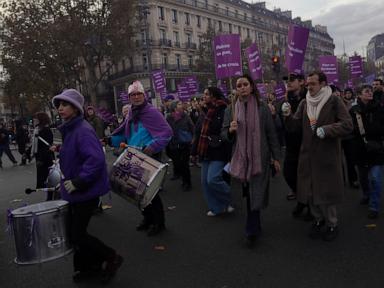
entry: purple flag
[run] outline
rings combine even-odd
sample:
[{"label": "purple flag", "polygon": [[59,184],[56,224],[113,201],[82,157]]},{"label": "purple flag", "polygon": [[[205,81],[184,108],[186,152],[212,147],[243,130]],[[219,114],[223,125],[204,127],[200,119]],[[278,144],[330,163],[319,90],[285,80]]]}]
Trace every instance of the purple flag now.
[{"label": "purple flag", "polygon": [[241,76],[242,74],[241,48],[240,41],[240,35],[236,34],[229,34],[225,35],[216,36],[213,42],[214,47],[215,59],[215,67],[216,75],[217,79],[221,79],[234,76]]},{"label": "purple flag", "polygon": [[184,78],[183,82],[187,85],[190,95],[193,95],[197,93],[198,91],[198,85],[197,76],[191,76]]},{"label": "purple flag", "polygon": [[262,79],[262,71],[260,54],[256,43],[253,43],[250,47],[246,48],[245,51],[248,61],[249,70],[252,78],[253,80]]},{"label": "purple flag", "polygon": [[152,72],[152,79],[155,87],[154,87],[156,92],[160,93],[161,92],[165,89],[166,89],[166,84],[164,71],[162,70],[156,70]]},{"label": "purple flag", "polygon": [[276,98],[276,100],[280,100],[284,98],[285,98],[286,90],[286,88],[284,84],[282,83],[280,83],[276,85],[274,89],[275,94]]},{"label": "purple flag", "polygon": [[365,77],[365,83],[370,84],[368,85],[372,85],[373,81],[376,79],[376,75],[374,74],[372,74]]},{"label": "purple flag", "polygon": [[259,84],[256,84],[258,90],[260,94],[261,99],[267,99],[267,90],[265,84],[261,83],[257,83]]},{"label": "purple flag", "polygon": [[178,85],[177,84],[178,97],[180,101],[185,102],[189,101],[191,97],[190,93],[189,92],[188,86],[183,82]]},{"label": "purple flag", "polygon": [[339,82],[338,75],[337,57],[335,56],[320,56],[319,59],[319,63],[320,69],[327,77],[328,83],[331,84],[336,84]]},{"label": "purple flag", "polygon": [[291,24],[289,29],[285,59],[285,65],[289,72],[299,73],[301,74],[303,73],[302,68],[304,60],[309,34],[309,29],[302,27],[297,25]]},{"label": "purple flag", "polygon": [[362,60],[360,56],[351,56],[353,57],[349,57],[349,59],[350,75],[351,79],[359,78],[363,73],[362,62]]}]

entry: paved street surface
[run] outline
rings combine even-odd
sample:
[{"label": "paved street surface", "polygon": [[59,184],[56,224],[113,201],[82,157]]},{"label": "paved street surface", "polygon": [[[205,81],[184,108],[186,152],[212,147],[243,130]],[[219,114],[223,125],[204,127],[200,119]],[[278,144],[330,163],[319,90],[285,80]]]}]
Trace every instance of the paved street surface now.
[{"label": "paved street surface", "polygon": [[[141,220],[141,216],[137,208],[113,193],[111,202],[114,207],[92,218],[90,232],[114,248],[124,257],[125,261],[115,277],[108,286],[113,287],[155,288],[160,287],[238,288],[275,287],[384,287],[384,214],[376,221],[368,220],[366,208],[359,205],[359,190],[347,190],[346,201],[340,208],[340,236],[334,242],[328,243],[318,240],[310,240],[307,235],[310,223],[291,218],[291,211],[295,204],[286,200],[287,187],[281,175],[272,180],[270,206],[262,213],[263,235],[254,250],[246,249],[243,240],[243,229],[246,210],[237,186],[233,190],[236,211],[233,215],[211,218],[206,216],[206,207],[199,184],[199,168],[192,168],[193,176],[193,191],[181,192],[180,183],[167,180],[162,195],[164,204],[167,209],[166,216],[167,231],[155,238],[148,238],[145,234],[135,231],[135,227]],[[6,209],[10,207],[18,207],[25,203],[35,203],[45,200],[45,195],[35,193],[29,196],[24,194],[24,189],[35,185],[35,163],[22,167],[12,167],[4,155],[4,168],[0,173],[0,282],[0,288],[49,287],[102,287],[97,281],[78,284],[72,283],[72,255],[40,265],[20,266],[14,264],[15,251],[12,237],[6,233]],[[367,228],[366,224],[376,224],[377,228]],[[155,246],[164,246],[165,250],[156,250]],[[109,162],[113,161],[113,156],[108,155]]]}]

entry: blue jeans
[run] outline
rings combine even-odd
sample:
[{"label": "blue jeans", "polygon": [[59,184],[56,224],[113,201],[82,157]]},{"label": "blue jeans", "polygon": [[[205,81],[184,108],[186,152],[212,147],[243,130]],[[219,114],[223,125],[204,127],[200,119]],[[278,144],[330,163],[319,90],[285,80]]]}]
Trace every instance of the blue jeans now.
[{"label": "blue jeans", "polygon": [[360,181],[362,187],[363,193],[364,198],[369,198],[369,210],[379,211],[380,201],[381,195],[382,179],[381,181],[382,175],[382,166],[376,165],[377,166],[365,167],[359,167],[359,171]]},{"label": "blue jeans", "polygon": [[222,161],[203,161],[202,164],[201,177],[201,181],[205,198],[207,202],[209,210],[216,214],[225,212],[231,201],[230,186],[224,181],[223,176],[223,169],[226,163]]}]

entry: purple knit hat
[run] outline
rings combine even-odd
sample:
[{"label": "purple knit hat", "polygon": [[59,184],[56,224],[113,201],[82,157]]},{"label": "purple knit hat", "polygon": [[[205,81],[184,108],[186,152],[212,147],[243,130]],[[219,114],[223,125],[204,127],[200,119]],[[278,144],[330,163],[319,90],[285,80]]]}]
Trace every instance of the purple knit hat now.
[{"label": "purple knit hat", "polygon": [[82,94],[76,90],[74,89],[69,89],[65,90],[60,94],[53,97],[52,101],[53,105],[57,108],[59,107],[59,103],[61,100],[64,101],[68,102],[71,104],[80,111],[81,114],[84,114],[83,108],[84,104],[84,98]]}]

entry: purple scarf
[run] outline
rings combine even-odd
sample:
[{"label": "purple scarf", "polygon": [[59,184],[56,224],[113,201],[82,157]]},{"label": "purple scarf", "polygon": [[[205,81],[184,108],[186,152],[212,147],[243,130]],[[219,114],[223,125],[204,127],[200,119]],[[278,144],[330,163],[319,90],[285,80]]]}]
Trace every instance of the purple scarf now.
[{"label": "purple scarf", "polygon": [[261,163],[260,132],[259,111],[256,99],[254,95],[250,95],[247,99],[247,106],[244,101],[237,100],[235,107],[235,118],[237,121],[238,126],[236,136],[236,141],[234,153],[231,160],[230,172],[232,176],[241,180],[242,181],[249,181],[254,176],[261,173],[262,170]]}]

